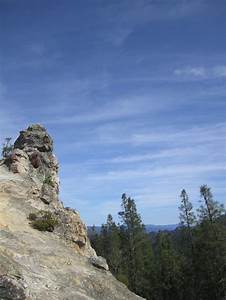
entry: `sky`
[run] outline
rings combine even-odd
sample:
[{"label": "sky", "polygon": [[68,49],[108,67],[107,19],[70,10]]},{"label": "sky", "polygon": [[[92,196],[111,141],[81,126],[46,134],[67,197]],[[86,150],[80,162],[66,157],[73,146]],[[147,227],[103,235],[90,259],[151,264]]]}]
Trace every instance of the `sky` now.
[{"label": "sky", "polygon": [[203,184],[210,185],[216,201],[226,204],[226,20],[226,0],[220,0],[75,0],[0,0],[0,142],[9,135],[15,139],[20,131],[32,123],[42,123],[54,139],[56,155],[60,164],[60,196],[65,205],[75,208],[88,225],[105,223],[107,214],[111,213],[117,222],[117,214],[121,209],[121,196],[123,192],[135,199],[138,210],[145,224],[169,224],[178,222],[178,210],[181,189],[185,188],[195,208],[200,204],[199,186]]}]

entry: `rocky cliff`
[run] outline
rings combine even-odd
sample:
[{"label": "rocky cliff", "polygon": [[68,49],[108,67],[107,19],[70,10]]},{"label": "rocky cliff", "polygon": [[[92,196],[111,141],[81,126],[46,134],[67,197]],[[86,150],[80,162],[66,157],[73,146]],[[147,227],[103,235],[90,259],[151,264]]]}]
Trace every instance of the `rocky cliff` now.
[{"label": "rocky cliff", "polygon": [[[0,161],[0,300],[31,300],[35,299],[50,300],[94,299],[99,300],[122,299],[142,299],[129,291],[122,283],[116,280],[108,270],[107,262],[102,258],[97,256],[88,239],[85,225],[76,211],[69,208],[65,208],[59,198],[58,163],[53,153],[53,142],[43,125],[33,125],[21,132],[15,143],[11,154]],[[50,230],[39,231],[32,224],[32,220],[42,221],[43,214],[50,214],[54,219],[55,223]]]}]

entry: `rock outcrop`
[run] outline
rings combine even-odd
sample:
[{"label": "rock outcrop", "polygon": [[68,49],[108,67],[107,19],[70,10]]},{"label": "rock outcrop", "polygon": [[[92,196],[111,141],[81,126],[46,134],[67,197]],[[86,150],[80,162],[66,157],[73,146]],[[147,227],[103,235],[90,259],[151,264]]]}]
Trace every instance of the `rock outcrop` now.
[{"label": "rock outcrop", "polygon": [[[53,141],[43,126],[37,124],[28,127],[26,131],[21,131],[10,156],[0,161],[0,300],[37,300],[41,299],[56,300],[93,299],[97,300],[130,299],[142,299],[130,291],[121,283],[114,278],[108,270],[108,266],[105,259],[97,256],[89,241],[86,228],[77,211],[69,208],[65,208],[59,198],[59,188],[58,163],[53,153]],[[58,220],[53,232],[44,232],[36,230],[32,227],[28,218],[30,214],[34,215],[44,211],[50,213]]]}]

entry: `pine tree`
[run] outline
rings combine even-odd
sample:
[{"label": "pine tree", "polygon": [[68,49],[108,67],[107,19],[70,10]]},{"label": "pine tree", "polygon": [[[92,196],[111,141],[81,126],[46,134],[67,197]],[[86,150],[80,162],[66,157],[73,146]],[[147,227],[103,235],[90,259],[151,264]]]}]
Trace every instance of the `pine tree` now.
[{"label": "pine tree", "polygon": [[192,204],[189,200],[188,194],[186,192],[184,188],[180,193],[181,203],[179,207],[180,214],[179,217],[181,226],[180,231],[181,240],[180,243],[180,250],[183,257],[183,265],[182,263],[184,279],[182,288],[184,292],[183,300],[184,299],[192,300],[195,299],[195,295],[196,277],[194,267],[194,259],[195,261],[194,252],[194,244],[193,229],[196,222],[196,217],[194,213]]},{"label": "pine tree", "polygon": [[196,218],[194,213],[192,204],[189,200],[189,198],[185,190],[186,189],[182,189],[180,197],[181,197],[181,204],[179,207],[180,213],[179,217],[181,225],[185,227],[189,237],[189,242],[192,250],[193,252],[193,243],[192,230],[192,226],[194,226],[196,221]]},{"label": "pine tree", "polygon": [[113,220],[112,216],[110,214],[107,216],[107,220],[106,224],[102,224],[101,229],[99,235],[95,230],[95,226],[90,235],[91,243],[98,255],[102,256],[106,259],[109,266],[110,271],[117,277],[122,273],[119,272],[122,272],[121,267],[121,246],[120,231],[119,229]]},{"label": "pine tree", "polygon": [[106,226],[108,243],[107,250],[108,251],[107,256],[107,262],[108,260],[109,267],[113,274],[117,277],[120,271],[121,259],[121,252],[120,248],[121,244],[119,230],[113,219],[111,214],[109,214],[107,218],[107,221]]},{"label": "pine tree", "polygon": [[200,188],[200,195],[201,197],[204,201],[204,205],[202,204],[198,210],[200,219],[201,221],[208,220],[211,224],[221,216],[225,211],[223,204],[220,204],[216,201],[214,201],[212,191],[211,193],[211,188],[206,185],[202,185]]},{"label": "pine tree", "polygon": [[89,237],[92,247],[94,248],[98,255],[104,256],[102,254],[102,252],[101,237],[98,233],[96,229],[95,225],[93,225],[90,232],[89,233]]},{"label": "pine tree", "polygon": [[191,228],[195,223],[196,218],[194,213],[192,204],[189,200],[189,198],[185,190],[186,189],[182,189],[180,197],[181,197],[181,204],[179,208],[180,212],[180,221],[182,225],[185,225],[188,229],[192,229]]},{"label": "pine tree", "polygon": [[178,300],[183,299],[182,296],[183,293],[181,289],[183,276],[182,271],[182,266],[180,257],[175,251],[173,247],[172,242],[168,233],[158,232],[156,239],[156,244],[155,267],[155,272],[156,278],[155,285],[155,298],[153,299],[160,300],[172,300],[176,299]]},{"label": "pine tree", "polygon": [[199,284],[197,293],[200,299],[211,299],[220,300],[225,299],[226,295],[226,231],[224,226],[219,221],[219,219],[222,215],[224,211],[223,205],[213,200],[213,196],[211,190],[207,185],[203,185],[200,189],[201,197],[204,203],[199,209],[199,226],[196,227],[196,231],[195,252],[196,262],[195,266]]},{"label": "pine tree", "polygon": [[121,203],[122,211],[118,213],[122,221],[121,228],[121,235],[124,247],[123,246],[124,269],[127,275],[129,288],[142,296],[146,296],[149,292],[149,272],[151,272],[152,254],[152,249],[150,241],[149,241],[145,232],[145,229],[140,216],[137,211],[136,206],[134,199],[126,196],[124,193],[122,196],[122,205]]}]

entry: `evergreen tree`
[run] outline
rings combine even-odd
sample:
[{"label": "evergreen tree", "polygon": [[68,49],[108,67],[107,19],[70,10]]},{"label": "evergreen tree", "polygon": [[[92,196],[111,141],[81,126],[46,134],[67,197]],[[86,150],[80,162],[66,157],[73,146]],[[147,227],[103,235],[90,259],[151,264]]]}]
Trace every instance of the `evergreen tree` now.
[{"label": "evergreen tree", "polygon": [[156,276],[154,294],[156,300],[172,300],[176,299],[178,300],[182,299],[183,292],[181,288],[183,282],[182,265],[180,257],[173,248],[172,242],[168,233],[160,232],[157,234],[156,241],[155,268],[155,274]]},{"label": "evergreen tree", "polygon": [[180,197],[181,197],[181,204],[179,208],[180,212],[180,216],[179,216],[181,224],[185,226],[190,230],[191,228],[195,223],[196,218],[194,213],[192,204],[189,200],[189,198],[185,190],[186,189],[182,189]]},{"label": "evergreen tree", "polygon": [[195,242],[195,271],[198,278],[198,286],[197,291],[198,299],[211,299],[220,300],[225,299],[226,295],[226,231],[224,226],[220,223],[219,219],[224,211],[223,205],[219,204],[218,202],[213,200],[213,196],[211,190],[207,185],[203,185],[200,189],[201,196],[204,202],[199,209],[199,226],[196,227],[195,232],[196,239]]},{"label": "evergreen tree", "polygon": [[194,244],[193,229],[196,222],[196,218],[194,213],[192,204],[189,200],[188,194],[186,192],[184,188],[180,193],[181,203],[179,207],[180,214],[179,217],[181,226],[180,231],[180,236],[181,238],[179,247],[181,254],[184,280],[182,290],[183,288],[183,299],[191,300],[195,299],[195,294],[196,278],[194,268]]},{"label": "evergreen tree", "polygon": [[197,222],[188,195],[184,189],[181,193],[180,218],[181,226],[173,232],[163,232],[148,234],[146,232],[140,216],[137,211],[135,200],[122,194],[122,209],[119,213],[121,221],[121,225],[116,225],[111,215],[108,215],[106,223],[102,225],[99,235],[93,227],[91,238],[91,242],[98,254],[106,258],[111,271],[117,278],[128,286],[131,290],[149,300],[226,300],[226,218],[223,214],[223,206],[214,200],[210,188],[204,185],[200,190],[202,201]]},{"label": "evergreen tree", "polygon": [[102,256],[106,259],[109,266],[110,271],[117,277],[120,276],[121,268],[120,269],[121,263],[121,248],[120,250],[121,244],[120,233],[119,229],[113,220],[112,216],[110,214],[107,216],[107,220],[106,224],[102,224],[101,229],[99,234],[95,232],[95,227],[93,227],[90,236],[91,243],[98,255]]},{"label": "evergreen tree", "polygon": [[112,216],[109,214],[107,218],[106,228],[107,234],[107,242],[106,249],[107,251],[106,256],[109,266],[109,267],[113,274],[117,277],[120,271],[121,259],[121,252],[120,248],[121,244],[119,232],[119,230],[117,226],[113,220]]},{"label": "evergreen tree", "polygon": [[100,234],[97,233],[99,232],[97,232],[95,227],[93,224],[92,229],[89,235],[91,244],[93,248],[94,248],[98,255],[101,255],[102,249]]},{"label": "evergreen tree", "polygon": [[140,216],[137,211],[136,206],[134,199],[126,196],[124,193],[122,196],[122,205],[121,203],[122,211],[118,213],[122,221],[121,228],[121,235],[124,247],[123,248],[124,268],[126,272],[128,280],[128,285],[130,289],[142,296],[147,296],[149,293],[149,273],[151,272],[152,254],[152,249],[151,244],[147,237],[147,234],[145,233],[145,229]]},{"label": "evergreen tree", "polygon": [[198,210],[200,219],[201,221],[208,220],[211,224],[222,215],[225,211],[223,204],[220,204],[216,201],[214,201],[212,191],[211,193],[211,188],[206,185],[202,185],[200,188],[200,195],[203,200],[204,200],[204,204],[202,204]]},{"label": "evergreen tree", "polygon": [[185,231],[184,229],[182,232],[189,237],[189,245],[193,253],[193,246],[192,227],[195,225],[196,219],[195,215],[193,211],[193,207],[191,201],[190,203],[188,195],[185,190],[184,188],[181,192],[180,196],[181,200],[181,204],[179,207],[180,214],[179,217],[181,226],[185,227]]}]

